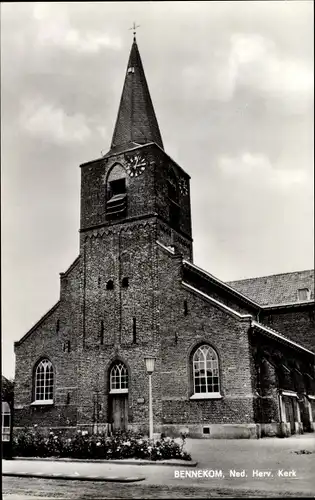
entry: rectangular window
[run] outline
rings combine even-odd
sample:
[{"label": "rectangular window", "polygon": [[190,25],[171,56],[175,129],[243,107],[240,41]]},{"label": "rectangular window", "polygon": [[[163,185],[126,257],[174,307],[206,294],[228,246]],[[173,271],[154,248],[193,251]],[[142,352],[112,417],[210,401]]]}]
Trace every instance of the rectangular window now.
[{"label": "rectangular window", "polygon": [[135,344],[137,342],[136,333],[136,319],[134,316],[133,321],[133,343]]},{"label": "rectangular window", "polygon": [[103,345],[104,343],[104,322],[102,319],[101,323],[100,334],[100,344]]}]

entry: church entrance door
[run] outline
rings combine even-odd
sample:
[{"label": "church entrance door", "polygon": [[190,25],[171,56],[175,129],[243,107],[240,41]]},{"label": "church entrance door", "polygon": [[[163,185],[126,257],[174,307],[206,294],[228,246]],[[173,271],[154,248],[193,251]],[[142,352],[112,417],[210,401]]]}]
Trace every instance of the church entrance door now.
[{"label": "church entrance door", "polygon": [[127,430],[128,426],[128,394],[116,394],[112,396],[112,425],[113,431],[121,430],[122,431]]},{"label": "church entrance door", "polygon": [[286,421],[290,423],[291,431],[291,435],[294,434],[295,434],[295,421],[294,402],[294,398],[292,397],[286,397],[285,401],[286,415]]}]

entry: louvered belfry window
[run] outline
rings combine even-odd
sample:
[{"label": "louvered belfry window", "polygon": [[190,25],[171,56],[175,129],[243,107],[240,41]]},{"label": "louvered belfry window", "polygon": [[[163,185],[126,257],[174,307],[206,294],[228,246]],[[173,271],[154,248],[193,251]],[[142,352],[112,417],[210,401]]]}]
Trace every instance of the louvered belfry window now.
[{"label": "louvered belfry window", "polygon": [[120,164],[116,164],[112,169],[109,174],[107,181],[106,208],[106,217],[109,219],[115,219],[125,215],[127,207],[127,198],[126,173],[124,169]]}]

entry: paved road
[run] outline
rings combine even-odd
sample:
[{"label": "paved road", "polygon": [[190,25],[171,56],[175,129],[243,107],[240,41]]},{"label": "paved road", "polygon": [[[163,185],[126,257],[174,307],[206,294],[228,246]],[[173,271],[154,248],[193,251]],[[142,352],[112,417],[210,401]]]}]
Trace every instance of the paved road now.
[{"label": "paved road", "polygon": [[216,488],[200,486],[196,487],[195,485],[187,486],[152,485],[141,483],[126,484],[118,483],[86,483],[79,481],[48,480],[31,478],[17,478],[5,477],[3,483],[3,500],[17,500],[64,499],[79,500],[128,499],[151,499],[206,498],[221,497],[236,498],[273,497],[277,498],[289,497],[293,498],[305,496],[303,492],[297,493],[289,492],[286,494],[280,491],[274,493],[266,492],[260,490],[244,489]]},{"label": "paved road", "polygon": [[[155,498],[187,498],[217,496],[314,496],[315,488],[315,433],[283,439],[270,438],[259,440],[187,440],[186,449],[192,452],[192,456],[198,463],[196,468],[161,466],[149,466],[91,463],[80,463],[21,461],[4,461],[4,472],[9,470],[74,473],[94,475],[103,474],[122,476],[146,476],[145,482],[128,485],[116,483],[87,483],[75,481],[47,480],[4,477],[3,491],[5,500],[15,500],[12,495],[20,493],[29,500],[29,496],[34,494],[43,496],[58,495],[58,498],[138,498],[146,497]],[[212,471],[212,477],[190,477],[193,471],[203,473],[204,470]],[[310,454],[296,454],[304,450]],[[182,473],[186,478],[178,477]],[[222,471],[221,476],[214,476]],[[257,475],[253,475],[253,471],[257,471]],[[78,497],[79,492],[84,496]],[[292,471],[291,475],[285,476]]]}]

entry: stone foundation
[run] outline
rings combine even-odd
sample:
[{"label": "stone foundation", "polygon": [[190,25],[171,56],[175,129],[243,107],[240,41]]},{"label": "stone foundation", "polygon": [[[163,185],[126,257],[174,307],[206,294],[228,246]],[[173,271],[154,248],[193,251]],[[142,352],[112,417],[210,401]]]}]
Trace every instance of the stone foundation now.
[{"label": "stone foundation", "polygon": [[185,426],[182,425],[170,424],[160,426],[161,431],[167,436],[174,437],[179,437],[184,431],[188,437],[195,438],[222,439],[256,439],[260,437],[260,430],[258,424],[189,424]]},{"label": "stone foundation", "polygon": [[[289,437],[291,433],[290,423],[280,423],[275,422],[271,423],[263,423],[257,424],[253,423],[243,424],[162,424],[154,426],[154,434],[156,438],[162,434],[168,437],[176,438],[184,434],[188,437],[193,438],[220,439],[257,439],[265,437]],[[106,423],[104,424],[81,424],[77,426],[67,427],[53,427],[39,426],[35,429],[48,435],[50,431],[60,431],[64,434],[71,436],[79,430],[87,430],[90,434],[104,433],[110,435],[111,431],[111,424]],[[128,424],[128,430],[140,433],[147,437],[149,433],[148,425],[144,424]],[[295,434],[303,434],[303,424],[300,422],[295,422]],[[23,427],[15,427],[13,435],[16,436],[25,428]],[[315,432],[315,422],[311,422],[309,432]]]}]

